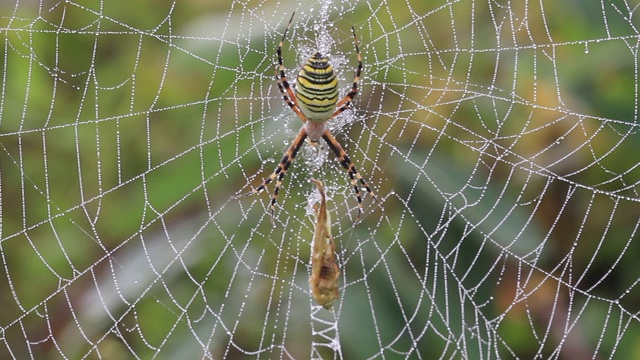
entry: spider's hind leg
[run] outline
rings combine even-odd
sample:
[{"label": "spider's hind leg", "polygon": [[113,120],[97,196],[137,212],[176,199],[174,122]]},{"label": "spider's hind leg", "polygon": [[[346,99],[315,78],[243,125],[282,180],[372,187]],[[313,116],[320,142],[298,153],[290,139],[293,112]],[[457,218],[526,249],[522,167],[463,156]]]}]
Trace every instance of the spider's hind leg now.
[{"label": "spider's hind leg", "polygon": [[297,99],[286,77],[283,57],[282,56],[282,47],[286,38],[287,33],[291,25],[295,13],[294,11],[276,51],[277,57],[277,63],[274,67],[276,83],[285,103],[298,115],[303,122],[307,122],[307,119],[300,110]]}]

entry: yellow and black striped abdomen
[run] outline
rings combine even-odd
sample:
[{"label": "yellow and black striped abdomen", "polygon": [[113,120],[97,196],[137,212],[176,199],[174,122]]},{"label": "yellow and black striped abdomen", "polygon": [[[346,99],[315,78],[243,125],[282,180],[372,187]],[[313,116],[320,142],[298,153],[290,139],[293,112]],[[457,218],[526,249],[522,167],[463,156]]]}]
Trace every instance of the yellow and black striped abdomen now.
[{"label": "yellow and black striped abdomen", "polygon": [[338,100],[338,81],[334,73],[333,68],[327,57],[323,57],[320,53],[315,53],[305,64],[299,73],[296,82],[296,96],[301,111],[310,121],[319,122],[327,121],[334,111]]}]

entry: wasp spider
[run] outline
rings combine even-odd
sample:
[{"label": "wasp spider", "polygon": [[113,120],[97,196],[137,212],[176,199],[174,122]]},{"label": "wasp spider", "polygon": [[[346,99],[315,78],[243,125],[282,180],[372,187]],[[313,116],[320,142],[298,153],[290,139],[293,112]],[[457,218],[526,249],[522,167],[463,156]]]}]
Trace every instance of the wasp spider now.
[{"label": "wasp spider", "polygon": [[300,71],[296,80],[295,93],[286,78],[282,55],[282,47],[292,22],[294,13],[291,18],[276,51],[278,63],[275,67],[277,85],[286,103],[304,123],[298,134],[273,173],[253,192],[258,193],[265,189],[268,184],[277,179],[276,186],[271,201],[271,213],[273,217],[280,187],[283,179],[305,139],[309,138],[312,143],[316,143],[322,138],[337,157],[340,163],[348,173],[358,202],[358,220],[362,213],[362,199],[358,185],[358,181],[374,199],[377,199],[369,186],[359,173],[345,151],[326,127],[326,123],[347,109],[357,93],[359,81],[362,69],[362,57],[358,45],[355,29],[352,27],[355,49],[357,53],[358,63],[351,90],[343,99],[338,102],[338,81],[328,58],[317,52],[309,58]]}]

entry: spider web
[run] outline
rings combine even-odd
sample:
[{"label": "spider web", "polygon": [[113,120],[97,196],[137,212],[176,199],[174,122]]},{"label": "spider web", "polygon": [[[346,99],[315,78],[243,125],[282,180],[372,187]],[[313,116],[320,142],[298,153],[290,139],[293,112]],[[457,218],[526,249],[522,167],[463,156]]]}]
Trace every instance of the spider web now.
[{"label": "spider web", "polygon": [[[638,358],[640,330],[639,206],[638,103],[638,3],[630,1],[330,1],[17,1],[0,4],[2,39],[0,117],[0,358],[514,358]],[[355,26],[363,55],[363,76],[354,106],[328,125],[380,199],[363,198],[364,218],[356,223],[357,203],[348,177],[324,144],[305,144],[284,180],[272,222],[267,193],[242,197],[272,172],[302,123],[283,102],[273,75],[275,49],[293,10],[297,12],[282,54],[291,83],[303,62],[317,50],[329,55],[340,78],[341,97],[348,91],[356,64],[350,28]],[[324,181],[340,270],[340,296],[331,312],[315,304],[308,285],[314,225],[313,206],[320,198],[310,178]]]}]

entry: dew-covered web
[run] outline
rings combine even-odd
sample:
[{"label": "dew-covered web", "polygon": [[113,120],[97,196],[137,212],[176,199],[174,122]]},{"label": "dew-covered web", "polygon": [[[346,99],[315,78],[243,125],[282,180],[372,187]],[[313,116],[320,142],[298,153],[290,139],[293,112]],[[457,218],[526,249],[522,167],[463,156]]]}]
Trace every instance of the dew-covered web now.
[{"label": "dew-covered web", "polygon": [[[157,358],[161,359],[226,358],[470,358],[631,358],[639,356],[640,253],[638,55],[640,42],[637,2],[625,1],[266,1],[11,1],[0,3],[1,38],[0,139],[0,358]],[[340,79],[340,97],[349,92],[357,62],[350,28],[355,27],[365,63],[359,90],[352,108],[331,121],[328,126],[378,196],[378,202],[363,192],[363,218],[357,222],[357,202],[349,177],[325,143],[305,143],[283,181],[273,221],[269,209],[274,184],[261,194],[250,194],[274,170],[302,124],[283,100],[274,77],[275,50],[292,12],[297,11],[282,51],[288,78],[292,85],[301,65],[318,50],[329,56]],[[316,304],[309,287],[316,204],[320,197],[310,178],[324,181],[336,247],[340,295],[331,312]]]}]

